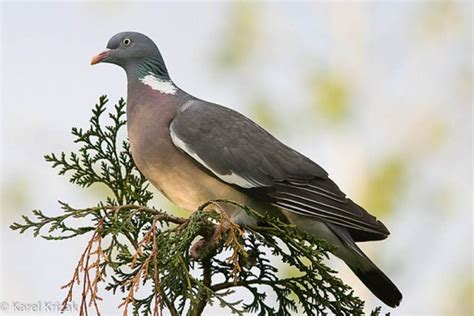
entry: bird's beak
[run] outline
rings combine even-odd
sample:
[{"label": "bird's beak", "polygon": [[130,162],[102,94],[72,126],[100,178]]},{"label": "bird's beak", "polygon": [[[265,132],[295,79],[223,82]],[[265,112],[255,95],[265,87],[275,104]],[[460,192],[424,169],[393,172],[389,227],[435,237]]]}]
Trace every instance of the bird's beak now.
[{"label": "bird's beak", "polygon": [[106,58],[110,56],[111,52],[111,50],[109,49],[106,50],[93,57],[91,61],[91,65],[94,65],[101,62]]}]

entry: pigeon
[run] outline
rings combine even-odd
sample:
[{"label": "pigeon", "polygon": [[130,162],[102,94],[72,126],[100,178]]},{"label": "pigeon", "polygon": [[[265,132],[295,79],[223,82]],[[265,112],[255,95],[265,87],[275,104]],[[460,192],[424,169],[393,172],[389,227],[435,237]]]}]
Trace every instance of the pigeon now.
[{"label": "pigeon", "polygon": [[[343,260],[372,293],[388,306],[395,307],[401,302],[402,294],[387,276],[357,247],[356,242],[384,240],[390,233],[382,222],[347,197],[331,179],[323,168],[302,154],[285,145],[249,118],[229,108],[199,99],[182,90],[172,81],[160,52],[155,43],[146,35],[135,32],[122,32],[115,35],[109,40],[106,50],[92,58],[91,64],[108,63],[117,65],[125,70],[127,78],[127,128],[133,160],[140,171],[163,195],[180,208],[193,211],[206,202],[212,200],[230,200],[249,207],[259,213],[281,218],[316,238],[322,238],[335,245],[334,254]],[[222,202],[221,207],[235,223],[242,225],[258,225],[257,221],[238,206]]]}]

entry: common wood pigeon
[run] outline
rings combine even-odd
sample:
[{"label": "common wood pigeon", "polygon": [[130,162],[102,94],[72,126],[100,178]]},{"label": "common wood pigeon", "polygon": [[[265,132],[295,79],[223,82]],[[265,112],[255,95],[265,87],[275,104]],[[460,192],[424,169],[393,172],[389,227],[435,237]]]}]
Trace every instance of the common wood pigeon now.
[{"label": "common wood pigeon", "polygon": [[[192,212],[205,202],[216,199],[227,199],[246,205],[255,210],[279,217],[297,226],[302,230],[337,246],[333,253],[343,260],[369,289],[384,303],[392,307],[398,306],[402,298],[401,293],[385,274],[362,252],[355,242],[385,239],[390,234],[384,224],[348,198],[328,176],[327,172],[313,161],[282,143],[250,119],[231,109],[196,98],[177,87],[170,78],[162,57],[155,43],[144,34],[133,32],[122,32],[112,37],[107,44],[107,49],[93,58],[91,64],[103,62],[116,64],[125,70],[128,82],[127,115],[127,127],[133,158],[138,168],[151,183],[176,205]],[[257,222],[238,207],[223,203],[222,207],[237,224],[254,226]]]}]

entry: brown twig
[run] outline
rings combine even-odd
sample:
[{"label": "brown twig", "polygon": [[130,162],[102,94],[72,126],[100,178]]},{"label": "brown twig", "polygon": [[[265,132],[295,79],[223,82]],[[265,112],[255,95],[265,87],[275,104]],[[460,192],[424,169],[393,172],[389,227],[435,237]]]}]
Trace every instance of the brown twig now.
[{"label": "brown twig", "polygon": [[[97,295],[98,289],[98,282],[102,279],[101,277],[100,266],[101,258],[106,258],[101,247],[101,241],[102,239],[101,232],[104,222],[104,217],[98,224],[93,234],[81,256],[75,269],[71,280],[60,288],[68,288],[68,293],[62,304],[61,312],[65,311],[68,305],[72,300],[74,284],[80,285],[80,274],[83,273],[83,279],[82,296],[80,308],[80,315],[88,315],[88,306],[94,305],[97,315],[101,315],[98,306],[97,301],[102,299]],[[91,265],[89,265],[90,256],[97,254],[96,261]],[[96,267],[94,279],[91,283],[90,270]],[[89,304],[87,304],[87,297],[88,293],[90,296]],[[94,244],[98,244],[93,252],[93,249]]]},{"label": "brown twig", "polygon": [[126,299],[118,306],[119,308],[124,307],[123,316],[128,315],[128,307],[130,303],[135,302],[135,294],[138,290],[140,286],[140,281],[142,277],[145,278],[148,274],[150,263],[153,259],[153,275],[155,296],[154,297],[154,305],[155,303],[153,314],[155,316],[161,316],[162,312],[161,291],[160,286],[157,255],[158,257],[158,248],[156,238],[157,231],[156,228],[157,222],[162,219],[167,217],[168,214],[161,213],[154,216],[152,226],[139,242],[135,253],[132,257],[131,267],[133,268],[137,263],[139,257],[143,255],[142,248],[152,243],[152,251],[145,259],[139,270],[129,282],[130,286],[130,289]]},{"label": "brown twig", "polygon": [[[146,275],[148,273],[148,269],[149,261],[151,260],[151,256],[147,257],[137,273],[136,273],[132,279],[127,282],[130,284],[130,289],[128,294],[125,300],[117,307],[119,308],[124,307],[123,316],[128,315],[128,307],[131,302],[135,302],[135,292],[139,289],[140,281],[142,274]],[[132,257],[132,261],[130,265],[133,268],[136,264],[139,257],[143,254],[141,249],[143,245],[149,244],[151,238],[153,233],[153,226],[144,236],[141,241],[139,241],[135,254]]]},{"label": "brown twig", "polygon": [[220,219],[219,220],[219,224],[216,229],[214,235],[212,239],[217,245],[222,238],[224,233],[228,233],[229,237],[225,243],[225,247],[233,247],[233,253],[228,259],[233,265],[232,276],[235,284],[238,280],[238,275],[241,271],[241,267],[239,261],[239,254],[247,257],[247,254],[243,246],[239,240],[243,235],[245,233],[242,227],[232,221],[220,203],[228,203],[239,207],[241,206],[230,201],[222,200],[211,200],[202,205],[200,209],[204,210],[207,206],[216,206],[219,210]]},{"label": "brown twig", "polygon": [[[102,239],[101,232],[106,219],[110,219],[111,214],[124,211],[130,211],[126,218],[130,218],[137,213],[142,212],[153,215],[153,222],[151,227],[143,236],[141,240],[133,244],[135,252],[131,259],[131,268],[135,267],[144,253],[143,249],[148,245],[152,245],[152,251],[147,255],[136,274],[122,286],[129,286],[129,292],[126,298],[118,307],[123,309],[123,316],[128,315],[128,308],[130,304],[135,302],[135,295],[139,288],[142,279],[148,276],[151,262],[153,263],[154,299],[153,316],[162,316],[163,304],[167,306],[173,316],[178,315],[177,310],[162,291],[160,287],[158,259],[157,222],[173,223],[178,225],[178,231],[186,227],[188,220],[168,214],[160,210],[134,205],[123,205],[119,206],[103,206],[97,209],[105,210],[105,214],[98,224],[93,234],[81,256],[74,272],[73,279],[61,288],[68,288],[68,292],[61,309],[66,310],[68,303],[72,301],[74,283],[80,284],[81,275],[83,280],[82,297],[80,308],[80,316],[88,315],[88,307],[94,305],[96,314],[100,315],[98,301],[102,300],[98,294],[98,283],[103,280],[103,272],[100,264],[108,259],[102,248]],[[240,241],[244,231],[241,227],[233,222],[226,213],[219,201],[210,201],[200,209],[203,209],[211,205],[217,207],[220,215],[218,224],[207,230],[204,235],[211,239],[211,247],[219,247],[225,234],[229,234],[224,246],[233,248],[233,254],[228,258],[233,264],[232,276],[234,280],[233,284],[236,285],[241,268],[239,262],[239,255],[247,255]],[[210,258],[203,258],[203,283],[207,288],[212,289]],[[207,304],[207,296],[199,299],[192,309],[199,315]],[[90,257],[96,255],[94,263],[90,264]],[[191,288],[191,281],[188,276],[187,285]],[[92,279],[90,271],[94,269],[95,273]],[[183,268],[188,269],[183,261]]]}]

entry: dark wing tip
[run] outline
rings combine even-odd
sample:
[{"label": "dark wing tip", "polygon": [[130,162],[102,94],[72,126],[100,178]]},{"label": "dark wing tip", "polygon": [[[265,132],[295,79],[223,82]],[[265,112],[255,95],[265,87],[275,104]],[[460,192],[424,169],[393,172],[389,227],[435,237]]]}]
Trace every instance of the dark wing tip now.
[{"label": "dark wing tip", "polygon": [[390,235],[390,231],[388,229],[383,223],[383,222],[378,219],[367,211],[362,207],[350,199],[347,199],[348,203],[352,209],[356,209],[360,210],[361,214],[367,222],[371,224],[372,230],[370,231],[359,230],[349,229],[350,232],[355,241],[359,242],[368,241],[384,240]]},{"label": "dark wing tip", "polygon": [[384,239],[388,237],[390,234],[390,232],[384,224],[379,220],[377,220],[377,225],[379,229],[380,233],[384,234],[385,236],[385,238]]}]

